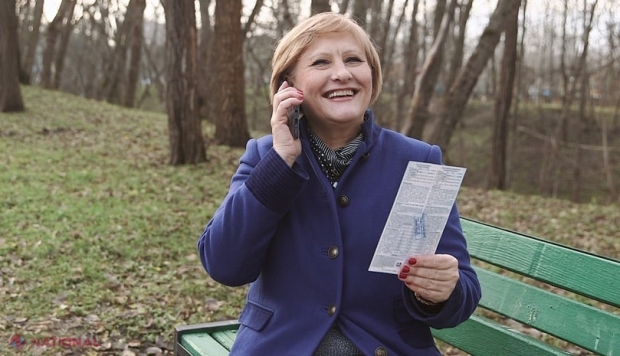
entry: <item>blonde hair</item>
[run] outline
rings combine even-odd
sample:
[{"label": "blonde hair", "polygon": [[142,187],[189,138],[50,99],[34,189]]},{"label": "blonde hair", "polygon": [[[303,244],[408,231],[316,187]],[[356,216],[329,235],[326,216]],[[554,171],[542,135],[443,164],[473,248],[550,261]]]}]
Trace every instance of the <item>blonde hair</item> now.
[{"label": "blonde hair", "polygon": [[371,69],[372,77],[372,92],[370,104],[374,103],[378,97],[382,86],[382,76],[379,56],[372,40],[365,30],[353,20],[341,14],[327,12],[314,15],[298,24],[280,39],[274,52],[272,63],[272,72],[270,84],[270,98],[271,102],[281,83],[290,72],[302,54],[318,37],[329,34],[350,33],[358,40],[364,51]]}]

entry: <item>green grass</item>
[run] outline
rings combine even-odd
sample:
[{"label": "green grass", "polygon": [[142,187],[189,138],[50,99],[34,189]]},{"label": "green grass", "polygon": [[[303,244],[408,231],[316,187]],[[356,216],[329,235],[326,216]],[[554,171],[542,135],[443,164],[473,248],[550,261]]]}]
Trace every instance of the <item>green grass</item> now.
[{"label": "green grass", "polygon": [[[0,354],[16,353],[7,343],[16,332],[27,338],[96,336],[104,346],[98,350],[92,349],[76,350],[86,353],[120,354],[124,346],[131,346],[137,354],[152,345],[171,349],[175,325],[236,318],[243,304],[245,289],[224,287],[211,280],[203,270],[196,252],[197,238],[227,192],[229,179],[243,150],[211,145],[208,149],[209,162],[194,166],[172,167],[168,165],[167,119],[164,114],[122,108],[34,87],[22,87],[27,110],[22,113],[0,115],[0,309],[0,349]],[[459,196],[459,205],[463,215],[521,231],[553,238],[557,241],[620,259],[620,212],[617,205],[578,205],[564,201],[492,191],[488,192],[464,187]],[[52,348],[36,352],[53,355],[63,350]],[[213,127],[205,126],[205,136],[212,135]]]},{"label": "green grass", "polygon": [[[237,316],[243,298],[243,289],[223,288],[210,281],[201,266],[195,249],[197,238],[227,190],[229,176],[234,170],[233,157],[241,152],[223,147],[210,147],[209,156],[217,156],[205,164],[191,167],[172,167],[168,165],[167,121],[165,115],[125,109],[24,86],[23,91],[28,110],[22,114],[0,115],[0,194],[2,213],[0,228],[0,326],[4,348],[12,334],[20,333],[27,339],[51,335],[76,337],[85,333],[92,333],[102,340],[135,339],[147,343],[160,334],[171,342],[173,325]],[[235,302],[213,310],[210,298]],[[52,320],[55,325],[51,330],[37,331],[38,324]],[[77,324],[81,325],[68,332],[62,324]],[[98,320],[90,325],[87,320]]]}]

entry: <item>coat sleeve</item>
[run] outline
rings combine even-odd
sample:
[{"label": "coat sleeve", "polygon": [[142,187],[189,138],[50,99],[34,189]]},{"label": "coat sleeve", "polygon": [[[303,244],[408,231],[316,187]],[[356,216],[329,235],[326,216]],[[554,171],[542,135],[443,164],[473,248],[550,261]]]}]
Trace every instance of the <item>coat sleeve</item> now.
[{"label": "coat sleeve", "polygon": [[296,164],[292,170],[271,147],[265,148],[262,155],[258,140],[249,140],[246,151],[240,160],[240,164],[231,181],[229,192],[200,237],[198,243],[198,250],[203,266],[213,279],[225,285],[237,286],[253,282],[259,275],[265,260],[270,242],[276,231],[279,222],[289,209],[308,177]]},{"label": "coat sleeve", "polygon": [[[472,267],[465,237],[462,231],[458,209],[456,203],[452,208],[438,246],[436,253],[453,255],[458,261],[459,269],[459,279],[452,294],[448,299],[439,313],[435,314],[430,314],[423,311],[416,300],[412,297],[413,293],[407,288],[403,287],[405,305],[414,318],[424,322],[431,327],[439,329],[456,326],[469,318],[476,308],[481,297],[481,288],[476,274]],[[441,150],[436,146],[432,146],[427,162],[441,164]]]}]

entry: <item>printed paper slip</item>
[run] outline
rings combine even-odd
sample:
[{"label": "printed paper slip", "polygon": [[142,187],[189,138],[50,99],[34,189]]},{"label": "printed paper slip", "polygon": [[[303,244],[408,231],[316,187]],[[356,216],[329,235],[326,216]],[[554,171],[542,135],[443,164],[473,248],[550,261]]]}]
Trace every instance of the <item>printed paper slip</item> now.
[{"label": "printed paper slip", "polygon": [[390,213],[370,265],[369,271],[397,274],[405,260],[412,255],[426,255],[435,253],[438,244],[461,185],[466,169],[457,167],[409,161]]}]

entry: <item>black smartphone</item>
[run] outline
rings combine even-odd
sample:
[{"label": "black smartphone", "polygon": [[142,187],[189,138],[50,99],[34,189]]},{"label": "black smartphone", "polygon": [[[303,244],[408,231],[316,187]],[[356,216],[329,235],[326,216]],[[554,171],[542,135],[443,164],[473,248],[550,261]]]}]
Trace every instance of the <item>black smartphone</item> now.
[{"label": "black smartphone", "polygon": [[298,104],[288,109],[287,113],[288,119],[288,125],[291,131],[291,133],[294,139],[298,139],[299,137],[299,124],[300,120],[299,117],[299,113],[300,109]]},{"label": "black smartphone", "polygon": [[[300,119],[299,117],[300,111],[300,107],[298,104],[287,110],[288,124],[289,128],[294,139],[299,139],[299,123]],[[293,87],[293,84],[285,78],[280,81],[280,87],[286,79],[288,81],[289,85]]]}]

